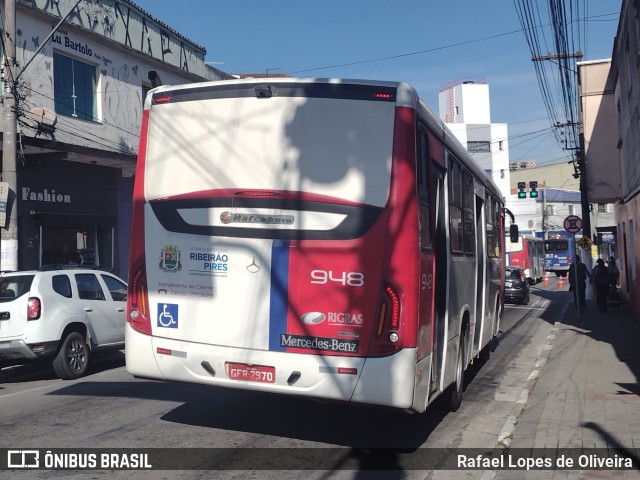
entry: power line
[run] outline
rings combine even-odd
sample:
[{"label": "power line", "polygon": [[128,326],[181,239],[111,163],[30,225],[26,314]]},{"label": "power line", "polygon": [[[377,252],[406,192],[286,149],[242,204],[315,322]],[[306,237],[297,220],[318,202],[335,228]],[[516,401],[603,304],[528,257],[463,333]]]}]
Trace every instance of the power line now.
[{"label": "power line", "polygon": [[[520,29],[470,40],[417,51],[363,60],[342,63],[309,68],[290,72],[292,74],[296,74],[356,65],[362,64],[379,62],[412,56],[425,54],[475,43],[494,39],[510,35],[522,33],[525,29]],[[589,19],[583,19],[586,21],[594,21],[593,19],[619,14],[615,12],[594,16]],[[549,26],[551,24],[544,24],[535,28],[541,28]],[[602,21],[612,21],[618,18],[608,20],[599,20]]]}]

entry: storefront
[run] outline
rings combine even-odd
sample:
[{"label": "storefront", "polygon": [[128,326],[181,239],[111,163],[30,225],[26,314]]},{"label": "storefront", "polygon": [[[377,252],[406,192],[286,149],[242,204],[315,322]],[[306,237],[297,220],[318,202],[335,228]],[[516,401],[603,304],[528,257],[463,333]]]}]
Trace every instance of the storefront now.
[{"label": "storefront", "polygon": [[118,218],[118,212],[127,210],[118,207],[118,199],[127,195],[119,195],[120,183],[120,170],[115,168],[58,160],[53,161],[29,162],[18,167],[18,224],[19,266],[21,270],[34,269],[51,264],[75,264],[100,267],[119,273],[119,264],[118,225],[127,225],[129,218]]}]

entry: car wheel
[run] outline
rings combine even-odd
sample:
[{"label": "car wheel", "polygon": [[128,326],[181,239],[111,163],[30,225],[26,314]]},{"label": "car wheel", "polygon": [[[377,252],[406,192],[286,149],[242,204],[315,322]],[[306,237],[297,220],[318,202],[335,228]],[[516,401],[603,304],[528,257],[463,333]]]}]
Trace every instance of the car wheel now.
[{"label": "car wheel", "polygon": [[462,330],[460,336],[457,360],[455,370],[455,381],[451,388],[449,403],[450,409],[454,412],[458,410],[462,402],[464,382],[464,369],[465,347],[465,330]]},{"label": "car wheel", "polygon": [[65,338],[59,351],[53,361],[53,368],[56,374],[62,379],[68,380],[75,379],[82,377],[86,372],[89,359],[89,348],[83,336],[77,332],[70,332]]}]

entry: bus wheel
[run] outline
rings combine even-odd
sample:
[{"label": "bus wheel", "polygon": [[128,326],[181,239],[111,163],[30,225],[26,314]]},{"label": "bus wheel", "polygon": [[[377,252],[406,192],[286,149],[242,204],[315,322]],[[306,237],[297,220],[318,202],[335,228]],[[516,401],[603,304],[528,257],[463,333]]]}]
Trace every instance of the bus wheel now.
[{"label": "bus wheel", "polygon": [[451,386],[450,401],[450,409],[454,412],[458,410],[462,402],[462,398],[464,385],[464,369],[465,347],[465,333],[464,329],[461,333],[455,370],[455,383]]}]

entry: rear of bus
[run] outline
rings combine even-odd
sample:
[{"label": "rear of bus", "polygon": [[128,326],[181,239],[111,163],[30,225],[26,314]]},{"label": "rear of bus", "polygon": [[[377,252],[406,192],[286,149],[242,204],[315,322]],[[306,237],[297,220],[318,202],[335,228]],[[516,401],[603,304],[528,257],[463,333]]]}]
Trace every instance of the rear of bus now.
[{"label": "rear of bus", "polygon": [[560,237],[556,238],[551,238],[544,241],[545,261],[545,267],[547,271],[555,272],[558,276],[566,276],[573,260],[572,249],[572,244],[570,239],[566,237]]},{"label": "rear of bus", "polygon": [[518,242],[505,242],[506,264],[510,266],[518,267],[522,269],[527,277],[530,277],[529,266],[529,257],[526,250],[527,245],[523,236],[519,236]]},{"label": "rear of bus", "polygon": [[415,92],[404,84],[285,79],[217,82],[156,89],[146,98],[133,206],[126,341],[126,361],[129,372],[137,376],[408,408],[412,405],[415,382],[428,375],[416,371],[416,354],[419,263],[418,224],[415,177]]}]

